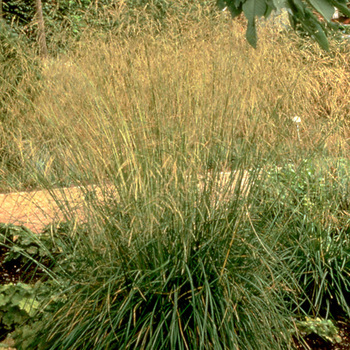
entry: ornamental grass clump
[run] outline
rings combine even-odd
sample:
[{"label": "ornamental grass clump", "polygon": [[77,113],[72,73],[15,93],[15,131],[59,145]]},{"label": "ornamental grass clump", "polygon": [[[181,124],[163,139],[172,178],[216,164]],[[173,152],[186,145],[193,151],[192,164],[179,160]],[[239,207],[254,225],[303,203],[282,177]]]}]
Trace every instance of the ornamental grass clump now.
[{"label": "ornamental grass clump", "polygon": [[[257,232],[253,233],[240,203],[246,199],[233,198],[220,205],[213,203],[210,184],[204,193],[197,181],[175,184],[166,193],[159,186],[164,180],[164,175],[153,178],[146,175],[136,197],[132,191],[134,179],[128,184],[128,195],[121,193],[122,203],[104,207],[100,206],[98,215],[104,223],[97,232],[91,226],[85,236],[77,232],[80,242],[74,241],[74,268],[70,265],[62,269],[64,276],[70,276],[67,286],[62,292],[66,300],[44,327],[43,334],[37,337],[32,345],[42,349],[234,349],[276,349],[287,348],[290,340],[287,329],[291,329],[291,319],[280,289],[284,279],[283,274],[275,269],[276,263],[269,266],[268,259],[278,259],[256,236]],[[73,251],[69,240],[63,250]],[[158,167],[148,164],[150,175]]]}]

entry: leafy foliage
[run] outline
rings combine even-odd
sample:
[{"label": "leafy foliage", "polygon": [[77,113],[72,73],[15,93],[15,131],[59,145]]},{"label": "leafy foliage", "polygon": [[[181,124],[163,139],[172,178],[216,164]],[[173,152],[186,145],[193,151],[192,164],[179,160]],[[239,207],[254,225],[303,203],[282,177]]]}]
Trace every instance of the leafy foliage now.
[{"label": "leafy foliage", "polygon": [[[59,282],[55,277],[55,269],[60,258],[69,264],[69,256],[67,252],[63,257],[60,253],[60,247],[65,237],[62,233],[55,240],[52,235],[44,234],[36,235],[26,228],[5,224],[0,224],[1,275],[7,272],[14,283],[1,283],[0,288],[0,337],[4,338],[10,333],[15,342],[18,349],[31,349],[30,345],[40,332],[50,316],[65,301],[65,297],[57,294],[53,295],[53,286],[58,283],[63,286],[66,282],[62,275]],[[63,261],[62,266],[66,266]]]},{"label": "leafy foliage", "polygon": [[58,254],[58,251],[50,237],[45,235],[37,236],[29,230],[23,227],[5,224],[0,224],[0,251],[2,254],[2,270],[7,270],[10,275],[14,278],[13,282],[21,281],[30,282],[36,281],[45,275],[43,271],[48,268],[53,268],[55,260]]},{"label": "leafy foliage", "polygon": [[[206,1],[197,3],[193,1],[187,1],[183,7],[175,1],[154,0],[150,1],[136,0],[128,0],[119,5],[115,2],[86,0],[80,1],[65,0],[57,2],[43,0],[43,10],[47,24],[49,40],[53,39],[54,33],[68,29],[72,35],[79,37],[87,27],[100,27],[107,31],[117,27],[121,28],[126,26],[125,20],[129,22],[144,22],[146,26],[151,22],[161,27],[165,25],[169,14],[176,12],[179,17],[183,17],[184,11],[191,12],[191,8],[198,6],[210,7],[211,1]],[[247,40],[255,48],[257,44],[256,18],[269,17],[272,12],[278,12],[284,7],[289,13],[291,23],[296,30],[301,29],[316,39],[322,48],[329,50],[325,25],[320,21],[321,17],[327,24],[331,25],[331,19],[335,8],[345,15],[350,16],[350,11],[347,6],[347,0],[290,0],[286,1],[276,0],[217,0],[220,9],[228,8],[233,18],[243,13],[248,21],[246,33]],[[34,18],[33,6],[29,0],[9,0],[4,2],[5,19],[10,23],[16,23],[19,30],[34,38],[35,30],[31,23]],[[134,15],[143,11],[145,15],[144,19]],[[121,21],[120,12],[124,12],[124,19]]]},{"label": "leafy foliage", "polygon": [[36,297],[36,287],[26,284],[21,283],[13,284],[0,285],[0,337],[7,337],[5,336],[32,318],[39,309],[40,304]]},{"label": "leafy foliage", "polygon": [[[265,201],[269,201],[270,208],[272,216],[282,212],[287,215],[296,214],[295,216],[299,218],[305,216],[311,220],[318,216],[321,222],[327,222],[333,213],[339,213],[339,209],[344,210],[349,210],[349,202],[350,184],[349,180],[350,164],[346,158],[332,159],[322,158],[324,159],[304,159],[297,165],[288,163],[281,167],[274,166],[264,169],[264,177],[261,182],[260,192],[259,194]],[[283,209],[292,209],[290,213]]]},{"label": "leafy foliage", "polygon": [[65,301],[64,297],[52,296],[52,283],[46,281],[45,283],[39,282],[32,284],[20,283],[12,284],[14,283],[0,285],[0,340],[4,339],[10,334],[15,343],[17,349],[24,350],[32,349],[31,345],[41,332],[45,324],[51,316]]},{"label": "leafy foliage", "polygon": [[5,20],[9,23],[15,23],[21,26],[27,26],[33,18],[35,14],[34,3],[30,0],[3,0],[3,11]]},{"label": "leafy foliage", "polygon": [[285,1],[275,0],[271,1],[267,0],[217,0],[221,9],[227,8],[234,18],[243,13],[248,20],[248,25],[246,35],[248,42],[255,48],[257,44],[256,17],[268,17],[272,11],[279,11],[283,8],[286,8],[290,15],[290,19],[293,26],[296,29],[300,27],[315,39],[323,49],[328,50],[328,42],[325,31],[325,27],[320,21],[316,14],[320,15],[329,24],[336,7],[346,16],[350,16],[350,10],[348,9],[346,0],[313,0],[309,1],[301,0],[291,0]]},{"label": "leafy foliage", "polygon": [[308,335],[313,333],[316,334],[324,339],[333,343],[337,343],[341,341],[341,337],[339,335],[337,328],[331,320],[327,320],[319,318],[314,318],[306,317],[304,321],[298,321],[297,324],[298,327],[304,335]]}]

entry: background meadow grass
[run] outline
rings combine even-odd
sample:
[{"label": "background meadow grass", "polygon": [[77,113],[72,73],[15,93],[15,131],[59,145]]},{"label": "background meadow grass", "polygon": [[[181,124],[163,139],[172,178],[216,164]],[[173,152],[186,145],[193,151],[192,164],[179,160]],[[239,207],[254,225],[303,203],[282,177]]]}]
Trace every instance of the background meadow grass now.
[{"label": "background meadow grass", "polygon": [[[141,145],[153,149],[164,139],[169,147],[180,147],[179,152],[201,158],[203,153],[210,153],[228,169],[233,158],[242,157],[241,146],[247,142],[258,152],[269,154],[274,153],[280,164],[300,153],[313,151],[334,154],[347,153],[348,126],[346,119],[348,104],[344,96],[348,90],[347,54],[342,54],[344,44],[333,44],[332,54],[326,54],[310,43],[300,43],[291,33],[287,35],[279,33],[280,27],[262,26],[258,51],[254,51],[245,43],[243,23],[231,21],[225,14],[209,15],[201,11],[197,21],[183,23],[175,16],[164,30],[158,32],[150,25],[142,27],[144,32],[120,38],[112,33],[102,34],[86,31],[81,40],[73,44],[70,51],[42,62],[32,62],[30,66],[17,61],[22,71],[18,85],[10,81],[3,82],[14,91],[8,96],[6,123],[2,122],[3,134],[2,169],[6,170],[1,187],[5,190],[9,185],[9,174],[16,174],[10,184],[16,188],[37,182],[28,166],[38,168],[56,183],[70,182],[70,170],[76,163],[77,152],[83,161],[87,156],[93,162],[104,162],[96,168],[108,169],[107,163],[115,161],[116,152],[123,153],[127,142],[129,148]],[[291,120],[297,114],[302,120],[300,131],[302,140],[298,143],[296,125]],[[13,54],[24,60],[21,48]],[[110,147],[111,138],[116,146]],[[298,45],[305,48],[297,51]],[[66,147],[67,142],[72,148]]]},{"label": "background meadow grass", "polygon": [[[15,42],[11,48],[11,62],[21,68],[20,73],[9,70],[2,80],[1,155],[0,189],[6,191],[97,183],[104,189],[105,197],[103,201],[87,195],[88,222],[84,225],[68,224],[58,237],[60,250],[53,273],[52,292],[60,302],[54,303],[55,312],[37,314],[38,331],[17,346],[32,349],[136,349],[280,349],[293,347],[291,334],[298,336],[297,323],[307,315],[326,317],[349,316],[349,199],[348,162],[349,130],[347,93],[349,89],[348,44],[331,39],[331,53],[325,53],[313,43],[268,22],[261,23],[258,49],[254,50],[244,41],[244,20],[233,21],[209,4],[205,6],[175,7],[160,21],[152,8],[138,9],[136,18],[122,7],[110,11],[108,16],[119,19],[124,25],[108,32],[87,29],[79,39],[66,44],[70,49],[44,60],[34,57],[28,47]],[[219,190],[220,172],[229,174]],[[292,120],[295,115],[302,119],[298,127]],[[110,184],[115,185],[116,193],[108,191]]]}]

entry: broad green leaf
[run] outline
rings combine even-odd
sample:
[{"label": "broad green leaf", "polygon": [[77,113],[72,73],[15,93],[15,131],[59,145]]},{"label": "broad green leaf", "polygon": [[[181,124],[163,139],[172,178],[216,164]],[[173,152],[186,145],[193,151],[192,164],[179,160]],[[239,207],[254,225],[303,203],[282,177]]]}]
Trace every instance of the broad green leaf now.
[{"label": "broad green leaf", "polygon": [[11,301],[11,305],[16,306],[18,306],[22,299],[26,297],[19,291],[18,291],[12,295]]},{"label": "broad green leaf", "polygon": [[28,314],[23,311],[19,310],[17,306],[11,306],[13,307],[9,307],[7,311],[2,320],[2,322],[10,327],[14,325],[15,324],[21,324],[28,319]]},{"label": "broad green leaf", "polygon": [[34,255],[38,254],[39,250],[37,247],[33,246],[28,246],[30,247],[26,248],[26,252],[30,255]]},{"label": "broad green leaf", "polygon": [[15,252],[20,252],[18,253],[23,252],[24,249],[23,248],[18,246],[15,246],[11,249]]},{"label": "broad green leaf", "polygon": [[322,48],[327,51],[329,50],[329,45],[328,40],[322,28],[318,24],[319,29],[313,34],[316,40],[321,47]]},{"label": "broad green leaf", "polygon": [[0,292],[5,292],[12,289],[14,286],[14,284],[12,283],[8,283],[10,284],[0,285]]},{"label": "broad green leaf", "polygon": [[34,315],[36,310],[39,308],[40,304],[39,302],[31,298],[22,298],[18,305],[20,309],[25,311],[29,314],[28,315],[32,316]]},{"label": "broad green leaf", "polygon": [[243,5],[243,11],[245,15],[248,20],[248,22],[252,22],[254,21],[256,16],[261,17],[265,15],[267,8],[267,6],[265,0],[247,0]]},{"label": "broad green leaf", "polygon": [[10,300],[10,296],[4,294],[0,294],[0,307],[3,306],[7,305],[8,304]]},{"label": "broad green leaf", "polygon": [[238,16],[242,13],[242,6],[239,6],[238,8],[233,5],[229,5],[231,6],[228,6],[228,8],[232,17],[234,18]]},{"label": "broad green leaf", "polygon": [[334,6],[328,1],[330,0],[309,0],[311,5],[315,8],[317,12],[318,12],[328,21],[330,21],[331,20],[334,13]]},{"label": "broad green leaf", "polygon": [[322,48],[327,51],[329,50],[329,46],[328,41],[323,29],[319,23],[318,22],[316,18],[312,17],[307,17],[309,18],[304,18],[302,22],[301,23],[305,30],[311,35],[312,35],[321,47]]},{"label": "broad green leaf", "polygon": [[257,44],[257,36],[255,22],[255,18],[253,21],[249,21],[248,24],[246,33],[246,37],[248,42],[252,47],[256,48]]},{"label": "broad green leaf", "polygon": [[27,291],[31,291],[33,290],[33,286],[25,283],[20,282],[15,285],[14,286],[18,288],[16,289],[21,289]]}]

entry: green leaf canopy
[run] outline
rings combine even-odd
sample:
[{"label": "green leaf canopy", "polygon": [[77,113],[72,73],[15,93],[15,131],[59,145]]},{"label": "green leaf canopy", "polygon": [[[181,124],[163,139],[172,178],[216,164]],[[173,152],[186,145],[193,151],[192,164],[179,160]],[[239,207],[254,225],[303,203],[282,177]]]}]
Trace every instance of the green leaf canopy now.
[{"label": "green leaf canopy", "polygon": [[284,8],[288,11],[293,27],[300,27],[316,40],[323,49],[328,50],[328,42],[324,23],[320,21],[319,15],[323,18],[325,22],[330,22],[334,13],[336,8],[344,15],[350,17],[350,11],[347,0],[218,0],[218,4],[221,9],[228,8],[233,18],[239,15],[243,12],[248,21],[246,34],[247,40],[254,48],[257,43],[256,19],[262,17],[268,17],[274,11],[278,11]]}]

